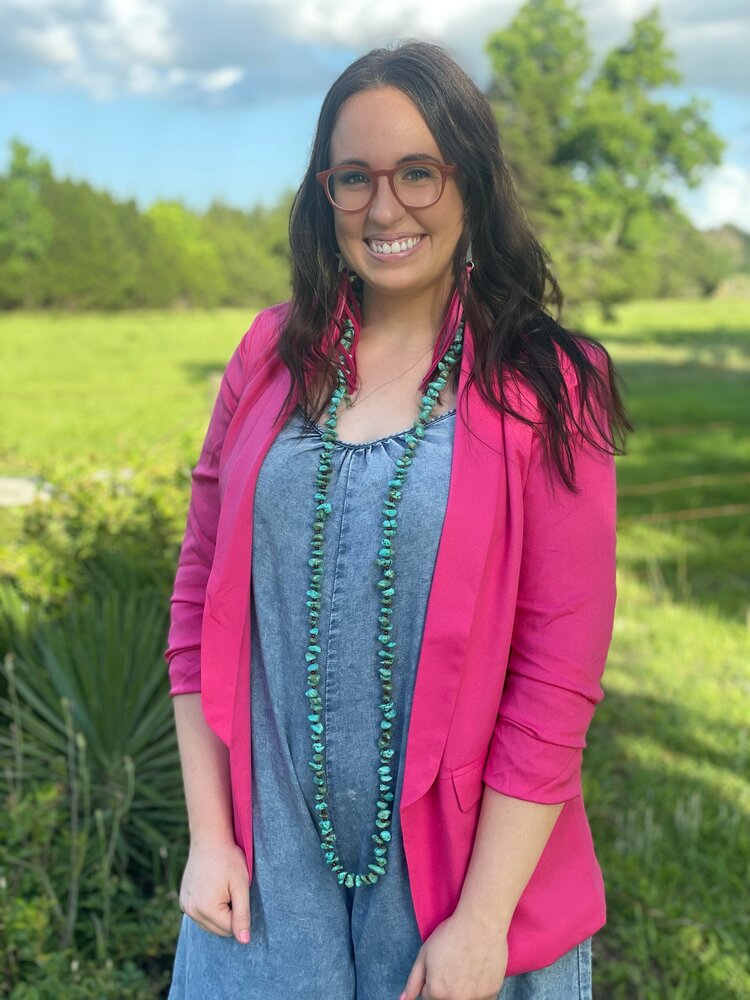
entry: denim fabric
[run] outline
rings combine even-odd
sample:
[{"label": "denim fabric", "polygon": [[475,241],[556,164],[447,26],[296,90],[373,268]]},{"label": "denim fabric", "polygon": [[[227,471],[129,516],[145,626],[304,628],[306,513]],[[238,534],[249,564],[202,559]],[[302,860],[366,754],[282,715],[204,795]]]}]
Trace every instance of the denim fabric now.
[{"label": "denim fabric", "polygon": [[[395,641],[393,746],[396,777],[387,875],[374,886],[342,888],[323,859],[315,809],[305,672],[308,632],[305,599],[321,433],[298,408],[269,448],[259,474],[254,503],[251,628],[252,788],[254,862],[250,893],[252,940],[248,946],[207,932],[184,916],[177,949],[170,1000],[291,1000],[311,997],[338,1000],[397,1000],[422,943],[412,905],[398,811],[409,715],[427,602],[448,495],[455,409],[440,415],[429,424],[406,479],[399,510],[394,562],[396,589],[393,624]],[[382,536],[382,504],[398,458],[406,452],[405,432],[362,444],[338,441],[333,452],[320,627],[322,695],[324,699],[329,805],[340,855],[347,870],[367,872],[378,794],[380,680],[377,671],[378,568],[375,561]],[[544,970],[508,979],[499,996],[504,1000],[589,997],[585,990],[586,956],[581,945]]]}]

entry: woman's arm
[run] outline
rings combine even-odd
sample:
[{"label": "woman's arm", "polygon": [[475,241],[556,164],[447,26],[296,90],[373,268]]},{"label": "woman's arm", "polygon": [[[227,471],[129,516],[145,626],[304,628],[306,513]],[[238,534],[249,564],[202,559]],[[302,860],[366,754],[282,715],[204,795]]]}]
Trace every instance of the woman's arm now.
[{"label": "woman's arm", "polygon": [[219,465],[226,435],[236,410],[245,380],[246,358],[250,340],[264,313],[260,312],[232,355],[223,374],[197,464],[192,470],[190,499],[184,536],[181,546],[170,604],[170,625],[165,656],[169,669],[171,696],[194,693],[201,691],[201,634],[207,586],[214,559],[220,509]]},{"label": "woman's arm", "polygon": [[222,935],[235,935],[239,941],[249,942],[249,879],[244,855],[234,840],[228,750],[205,721],[201,700],[201,636],[207,585],[214,559],[220,508],[219,467],[224,441],[244,385],[248,343],[263,313],[255,319],[233,354],[225,370],[198,461],[192,473],[192,486],[186,528],[175,576],[167,648],[164,655],[168,665],[191,837],[190,850],[180,889],[180,908],[204,929]]},{"label": "woman's arm", "polygon": [[439,990],[449,990],[441,995],[480,998],[495,998],[501,988],[507,966],[507,933],[515,908],[536,866],[564,804],[540,804],[510,797],[485,786],[478,826],[470,862],[458,904],[452,915],[440,924],[422,947],[399,1000],[416,1000],[427,987],[432,995]]},{"label": "woman's arm", "polygon": [[180,905],[183,911],[205,929],[220,935],[232,936],[244,944],[249,941],[250,916],[249,907],[249,878],[244,854],[234,841],[228,749],[205,722],[199,693],[174,696],[173,702],[190,831],[190,852],[180,888]]},{"label": "woman's arm", "polygon": [[228,749],[209,727],[204,718],[199,693],[174,696],[173,705],[185,792],[191,843],[202,843],[210,841],[234,841],[229,770]]},{"label": "woman's arm", "polygon": [[517,904],[538,862],[564,804],[541,804],[507,796],[485,785],[479,821],[471,858],[456,911],[485,926],[489,932],[506,934]]}]

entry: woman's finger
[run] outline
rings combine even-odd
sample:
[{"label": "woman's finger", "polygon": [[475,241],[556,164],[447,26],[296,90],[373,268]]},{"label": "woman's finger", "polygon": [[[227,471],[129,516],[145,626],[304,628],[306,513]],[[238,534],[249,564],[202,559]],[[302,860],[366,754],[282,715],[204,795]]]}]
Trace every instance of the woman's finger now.
[{"label": "woman's finger", "polygon": [[246,877],[239,875],[230,883],[231,903],[231,931],[239,943],[247,944],[250,940],[250,908],[249,883]]}]

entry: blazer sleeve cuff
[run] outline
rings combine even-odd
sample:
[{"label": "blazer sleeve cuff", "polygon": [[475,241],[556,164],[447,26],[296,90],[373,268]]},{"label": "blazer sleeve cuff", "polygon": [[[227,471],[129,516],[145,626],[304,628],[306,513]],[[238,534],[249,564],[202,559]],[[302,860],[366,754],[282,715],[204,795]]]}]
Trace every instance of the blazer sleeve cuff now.
[{"label": "blazer sleeve cuff", "polygon": [[197,693],[201,692],[200,651],[200,645],[174,653],[168,660],[170,688],[169,693],[170,697],[182,694]]},{"label": "blazer sleeve cuff", "polygon": [[511,797],[544,804],[560,803],[581,795],[581,782],[582,748],[557,745],[542,740],[504,718],[498,718],[483,774],[483,781],[496,791]]}]

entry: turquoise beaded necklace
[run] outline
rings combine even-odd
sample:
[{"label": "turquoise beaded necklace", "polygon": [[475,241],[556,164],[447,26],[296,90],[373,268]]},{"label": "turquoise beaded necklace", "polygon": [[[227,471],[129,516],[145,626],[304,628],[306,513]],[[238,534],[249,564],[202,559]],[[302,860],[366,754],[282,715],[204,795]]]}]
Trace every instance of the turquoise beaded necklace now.
[{"label": "turquoise beaded necklace", "polygon": [[[341,884],[351,887],[375,884],[386,872],[393,800],[391,762],[394,752],[390,745],[396,711],[392,697],[392,673],[395,660],[396,643],[392,637],[392,607],[395,594],[395,575],[393,567],[398,504],[406,475],[438,397],[461,353],[464,324],[461,320],[452,343],[437,366],[438,376],[430,382],[422,400],[422,409],[411,430],[405,437],[407,452],[395,462],[398,470],[388,483],[389,492],[383,507],[383,538],[376,563],[383,571],[378,584],[380,593],[378,671],[382,684],[381,722],[378,744],[380,752],[379,795],[373,840],[373,858],[366,873],[346,872],[337,850],[337,840],[330,817],[327,799],[325,729],[323,721],[323,703],[319,693],[321,648],[318,642],[324,560],[324,526],[332,508],[327,496],[332,467],[331,458],[337,436],[337,412],[342,399],[349,396],[343,370],[338,368],[338,385],[332,395],[322,437],[322,446],[316,481],[316,509],[311,547],[312,555],[308,562],[311,570],[309,587],[306,593],[310,637],[306,653],[307,687],[313,756],[309,763],[314,775],[316,808],[324,858]],[[350,319],[346,319],[341,342],[348,354],[354,337],[354,326]],[[339,354],[341,365],[346,365],[345,355]]]}]

